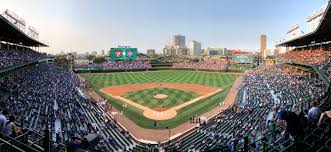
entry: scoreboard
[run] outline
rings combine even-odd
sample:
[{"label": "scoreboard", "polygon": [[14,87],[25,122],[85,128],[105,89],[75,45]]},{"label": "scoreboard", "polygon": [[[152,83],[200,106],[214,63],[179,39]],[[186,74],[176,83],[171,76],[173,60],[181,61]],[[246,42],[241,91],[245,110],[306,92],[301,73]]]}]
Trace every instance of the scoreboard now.
[{"label": "scoreboard", "polygon": [[253,58],[254,58],[253,54],[233,54],[232,57],[232,62],[235,63],[253,63]]},{"label": "scoreboard", "polygon": [[110,60],[115,61],[131,60],[135,60],[137,57],[138,51],[137,53],[137,48],[111,48],[110,53]]}]

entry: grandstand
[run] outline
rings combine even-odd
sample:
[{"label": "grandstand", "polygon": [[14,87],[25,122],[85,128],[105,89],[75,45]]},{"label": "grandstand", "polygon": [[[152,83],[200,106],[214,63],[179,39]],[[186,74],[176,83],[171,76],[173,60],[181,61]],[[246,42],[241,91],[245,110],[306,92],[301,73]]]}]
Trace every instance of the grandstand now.
[{"label": "grandstand", "polygon": [[[261,66],[238,74],[228,73],[229,61],[223,60],[194,61],[185,57],[176,56],[159,58],[155,63],[149,62],[144,56],[142,60],[114,61],[95,64],[76,64],[74,71],[48,63],[49,57],[35,50],[39,47],[49,46],[27,35],[0,14],[0,112],[5,115],[7,110],[17,118],[12,122],[21,132],[14,133],[9,135],[0,130],[0,151],[25,151],[34,152],[49,151],[53,152],[58,151],[123,151],[146,152],[155,151],[251,151],[331,151],[331,119],[329,115],[331,108],[331,29],[331,0],[317,29],[313,32],[282,43],[277,46],[293,47],[293,50],[277,56],[277,64]],[[146,113],[139,108],[138,102],[150,107],[143,107],[146,111],[152,109],[155,115],[170,109],[179,104],[188,104],[183,108],[177,111],[179,118],[159,121],[148,117],[143,117]],[[206,91],[209,84],[218,92],[202,98],[204,102],[192,102],[198,93],[184,90],[159,89],[171,83],[189,83],[190,90]],[[150,96],[154,97],[161,91],[177,93],[173,100],[191,99],[188,101],[175,102],[165,106],[160,106],[163,101],[158,99],[153,103],[138,100],[137,103],[128,102],[128,99],[140,99]],[[127,97],[125,104],[104,90],[121,92],[118,87],[128,86],[129,94],[122,95]],[[149,90],[141,90],[142,82],[155,84]],[[189,126],[175,134],[170,132],[182,124]],[[146,137],[151,133],[154,141],[136,136],[136,126],[138,126],[139,135]],[[234,103],[224,102],[230,94],[235,93]],[[211,111],[215,112],[204,120],[199,116]],[[315,114],[311,114],[311,110],[317,107],[321,110]],[[205,85],[203,89],[199,89],[197,84]],[[164,136],[159,140],[155,140],[159,136]],[[134,73],[130,71],[141,71]],[[155,134],[164,131],[159,135]],[[147,70],[156,70],[152,72]],[[147,123],[142,125],[138,123]]]}]

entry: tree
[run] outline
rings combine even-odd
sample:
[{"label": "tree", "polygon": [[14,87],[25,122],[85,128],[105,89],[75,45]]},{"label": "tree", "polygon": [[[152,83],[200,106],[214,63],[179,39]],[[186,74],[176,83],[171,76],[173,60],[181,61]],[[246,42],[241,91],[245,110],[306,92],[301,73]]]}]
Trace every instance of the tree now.
[{"label": "tree", "polygon": [[95,56],[93,55],[88,55],[86,58],[91,61],[94,60]]},{"label": "tree", "polygon": [[106,61],[105,57],[95,57],[94,56],[93,63],[97,63],[97,64],[106,62]]},{"label": "tree", "polygon": [[159,55],[155,54],[151,57],[154,58],[158,58],[158,56]]},{"label": "tree", "polygon": [[197,57],[192,60],[194,62],[199,62],[199,57],[198,59]]}]

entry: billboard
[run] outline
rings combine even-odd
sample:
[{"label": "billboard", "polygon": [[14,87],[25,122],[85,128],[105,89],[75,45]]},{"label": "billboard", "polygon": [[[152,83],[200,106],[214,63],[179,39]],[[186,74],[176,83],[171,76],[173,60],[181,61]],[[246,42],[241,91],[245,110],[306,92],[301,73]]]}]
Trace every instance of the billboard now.
[{"label": "billboard", "polygon": [[232,62],[235,63],[253,63],[253,58],[254,60],[253,54],[233,54],[232,57]]},{"label": "billboard", "polygon": [[110,53],[110,60],[116,61],[131,60],[135,60],[137,57],[138,51],[137,53],[137,48],[111,48]]}]

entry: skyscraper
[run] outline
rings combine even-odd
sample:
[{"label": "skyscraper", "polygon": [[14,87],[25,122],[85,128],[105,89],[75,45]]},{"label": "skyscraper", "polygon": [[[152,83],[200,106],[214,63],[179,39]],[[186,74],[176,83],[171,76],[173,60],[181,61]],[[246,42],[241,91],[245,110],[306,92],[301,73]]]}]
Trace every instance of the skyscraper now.
[{"label": "skyscraper", "polygon": [[155,49],[147,49],[146,52],[147,55],[151,56],[155,55]]},{"label": "skyscraper", "polygon": [[175,35],[172,37],[171,44],[172,46],[185,47],[186,46],[185,41],[185,36],[178,34],[180,35]]},{"label": "skyscraper", "polygon": [[201,43],[193,40],[193,41],[190,42],[190,55],[195,56],[200,56],[201,54]]},{"label": "skyscraper", "polygon": [[100,50],[100,56],[105,56],[105,51],[104,50]]},{"label": "skyscraper", "polygon": [[267,38],[265,34],[262,34],[261,37],[261,45],[260,52],[261,50],[261,55],[264,59],[266,56],[266,44]]}]

